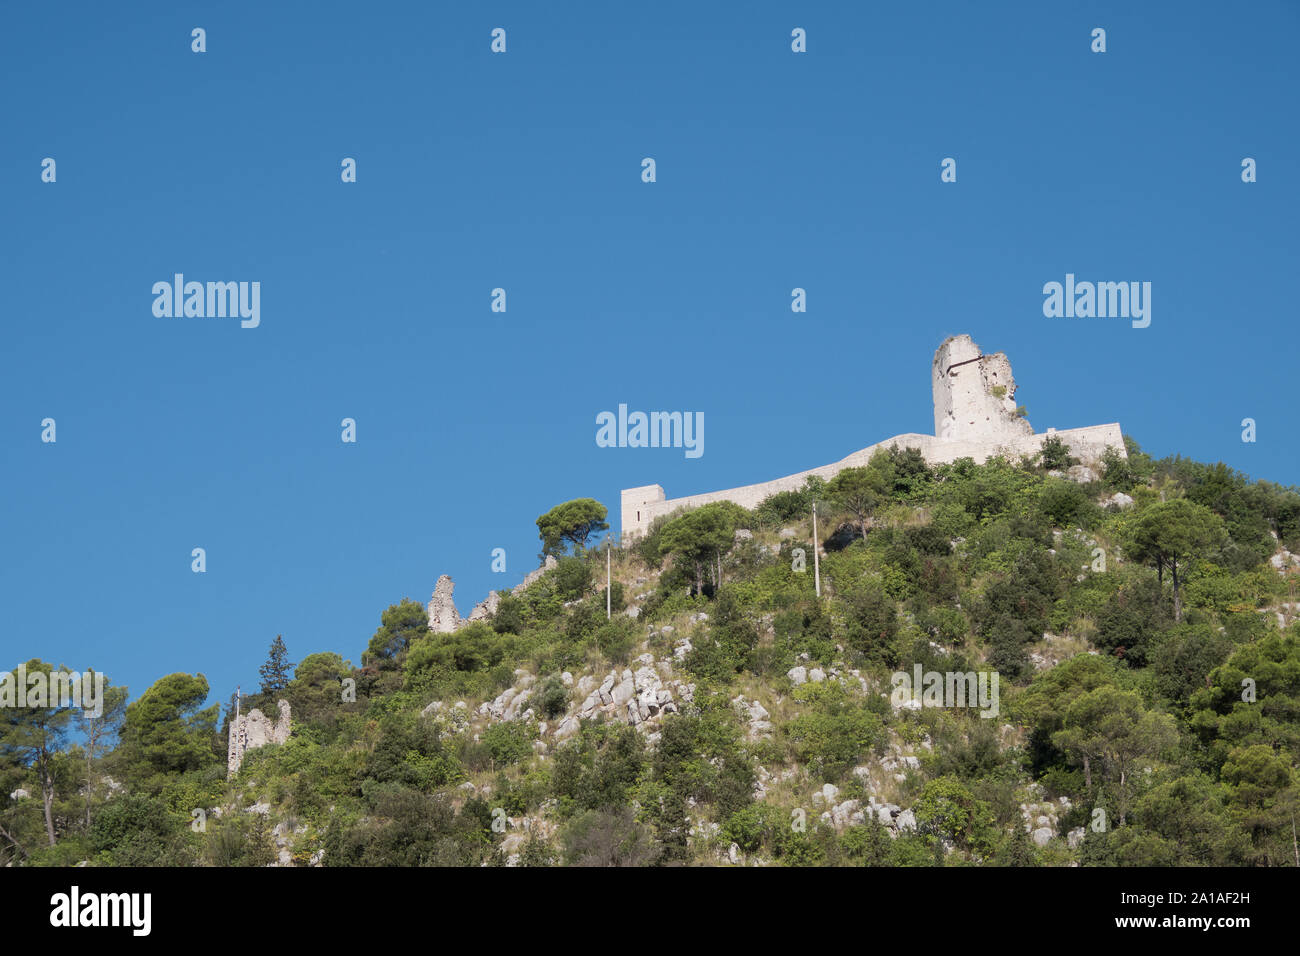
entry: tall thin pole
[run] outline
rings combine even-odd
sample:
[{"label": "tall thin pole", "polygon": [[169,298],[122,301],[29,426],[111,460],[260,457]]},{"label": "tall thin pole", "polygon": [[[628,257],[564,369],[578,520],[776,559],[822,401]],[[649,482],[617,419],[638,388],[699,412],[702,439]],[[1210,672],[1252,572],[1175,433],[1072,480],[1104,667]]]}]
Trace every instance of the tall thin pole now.
[{"label": "tall thin pole", "polygon": [[813,541],[815,576],[815,582],[816,596],[820,598],[819,550],[818,543],[817,518],[816,502],[814,500],[812,509],[813,519]]},{"label": "tall thin pole", "polygon": [[242,701],[241,686],[237,684],[237,695],[236,693],[237,705],[236,720],[238,720],[240,713],[240,709]]},{"label": "tall thin pole", "polygon": [[611,556],[611,552],[608,537],[607,539],[607,619],[611,619]]}]

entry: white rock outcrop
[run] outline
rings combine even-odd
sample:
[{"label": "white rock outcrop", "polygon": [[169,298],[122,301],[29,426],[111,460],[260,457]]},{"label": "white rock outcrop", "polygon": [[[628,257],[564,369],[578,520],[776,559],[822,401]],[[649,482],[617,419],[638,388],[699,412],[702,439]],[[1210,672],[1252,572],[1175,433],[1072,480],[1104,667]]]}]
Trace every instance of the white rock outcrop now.
[{"label": "white rock outcrop", "polygon": [[679,712],[679,702],[690,703],[693,699],[694,685],[670,678],[672,666],[666,661],[656,662],[652,654],[643,654],[636,663],[641,664],[635,672],[628,668],[609,672],[601,683],[590,692],[572,715],[561,722],[560,729],[567,736],[577,731],[577,719],[589,719],[602,714],[648,730],[650,721],[665,714]]}]

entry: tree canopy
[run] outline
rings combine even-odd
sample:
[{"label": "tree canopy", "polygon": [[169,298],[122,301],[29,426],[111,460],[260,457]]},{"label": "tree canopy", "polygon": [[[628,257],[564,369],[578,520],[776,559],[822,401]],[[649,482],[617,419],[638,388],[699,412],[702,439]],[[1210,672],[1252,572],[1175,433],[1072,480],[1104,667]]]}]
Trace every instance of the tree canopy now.
[{"label": "tree canopy", "polygon": [[277,634],[270,648],[268,659],[259,670],[261,681],[261,693],[265,695],[275,694],[287,687],[291,679],[293,665],[288,659],[288,652],[282,636]]},{"label": "tree canopy", "polygon": [[1197,556],[1205,556],[1227,543],[1227,536],[1222,518],[1206,507],[1183,498],[1175,499],[1153,505],[1139,514],[1132,526],[1128,544],[1129,555],[1132,559],[1155,566],[1162,581],[1165,567],[1171,570],[1175,622],[1182,618],[1180,570],[1185,571],[1187,564]]},{"label": "tree canopy", "polygon": [[576,549],[584,548],[592,536],[608,529],[606,521],[607,509],[599,502],[590,498],[572,499],[556,506],[537,518],[536,522],[543,547],[543,554],[558,556],[564,553],[566,544],[570,544]]}]

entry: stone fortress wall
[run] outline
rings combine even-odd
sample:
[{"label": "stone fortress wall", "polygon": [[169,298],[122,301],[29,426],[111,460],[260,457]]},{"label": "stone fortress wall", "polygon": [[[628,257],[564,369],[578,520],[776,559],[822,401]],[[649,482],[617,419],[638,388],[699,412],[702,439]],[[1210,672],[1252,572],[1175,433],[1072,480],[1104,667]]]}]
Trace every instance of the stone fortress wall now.
[{"label": "stone fortress wall", "polygon": [[931,369],[936,435],[902,434],[854,452],[838,462],[766,482],[669,500],[658,483],[621,491],[621,531],[625,540],[646,531],[655,517],[725,499],[751,509],[776,492],[801,490],[807,478],[814,475],[828,480],[844,468],[865,466],[877,449],[916,447],[930,465],[946,464],[967,456],[980,464],[997,455],[1015,459],[1038,452],[1045,439],[1054,434],[1070,447],[1071,454],[1087,464],[1095,464],[1109,447],[1126,454],[1119,423],[1034,433],[1027,420],[1016,415],[1015,386],[1008,357],[1001,352],[984,356],[968,334],[948,338],[936,351]]}]

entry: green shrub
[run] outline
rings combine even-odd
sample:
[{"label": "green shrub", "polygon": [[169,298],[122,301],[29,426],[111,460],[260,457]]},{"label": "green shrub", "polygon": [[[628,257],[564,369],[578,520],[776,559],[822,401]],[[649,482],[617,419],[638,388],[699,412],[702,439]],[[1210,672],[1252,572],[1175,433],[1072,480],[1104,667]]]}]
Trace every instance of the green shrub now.
[{"label": "green shrub", "polygon": [[563,601],[572,601],[579,600],[585,595],[591,584],[592,576],[592,567],[584,557],[566,556],[559,559],[558,565],[551,573],[556,591]]},{"label": "green shrub", "polygon": [[532,742],[536,737],[536,727],[531,721],[513,720],[494,723],[480,734],[480,739],[490,755],[495,767],[511,766],[532,754]]},{"label": "green shrub", "polygon": [[1101,518],[1101,511],[1083,487],[1071,481],[1049,480],[1043,485],[1039,500],[1039,506],[1043,519],[1055,526],[1063,528],[1080,527],[1085,529],[1096,527]]},{"label": "green shrub", "polygon": [[570,693],[559,676],[553,675],[544,680],[533,697],[535,710],[542,716],[549,720],[559,716],[564,713],[567,707]]},{"label": "green shrub", "polygon": [[1075,464],[1078,464],[1078,459],[1070,456],[1070,449],[1058,435],[1051,435],[1045,439],[1041,447],[1041,460],[1043,468],[1049,470],[1064,470]]},{"label": "green shrub", "polygon": [[800,761],[809,764],[814,772],[830,779],[837,779],[851,767],[863,761],[875,747],[883,743],[885,736],[884,726],[880,715],[871,711],[864,701],[851,697],[838,681],[802,684],[794,692],[794,699],[810,707],[791,721],[786,728]]},{"label": "green shrub", "polygon": [[621,615],[600,623],[593,633],[592,641],[609,663],[622,665],[628,662],[639,637],[638,625],[631,619]]}]

